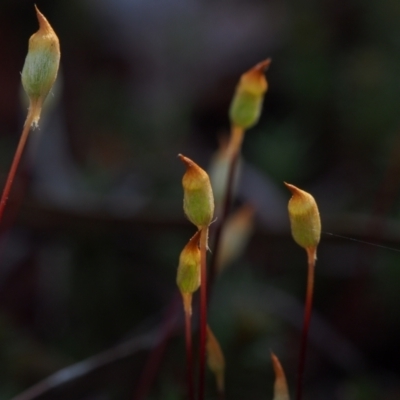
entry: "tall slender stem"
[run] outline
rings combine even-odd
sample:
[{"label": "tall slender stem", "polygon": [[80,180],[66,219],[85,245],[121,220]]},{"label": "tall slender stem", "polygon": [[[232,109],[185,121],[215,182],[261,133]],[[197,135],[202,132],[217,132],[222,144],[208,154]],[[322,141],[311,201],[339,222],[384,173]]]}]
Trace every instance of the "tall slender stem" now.
[{"label": "tall slender stem", "polygon": [[308,248],[307,251],[308,263],[307,284],[305,304],[305,308],[303,326],[301,341],[299,360],[298,371],[297,391],[297,395],[296,400],[302,400],[303,378],[305,366],[306,354],[308,337],[308,333],[310,324],[312,309],[313,298],[314,284],[315,266],[316,254],[316,248]]},{"label": "tall slender stem", "polygon": [[234,183],[239,156],[244,135],[244,131],[241,127],[232,126],[229,145],[228,143],[227,153],[229,158],[229,168],[227,181],[226,183],[223,204],[220,218],[217,225],[215,233],[213,249],[210,265],[209,285],[211,286],[215,278],[216,274],[217,265],[216,265],[218,258],[223,227],[229,213],[232,198]]},{"label": "tall slender stem", "polygon": [[186,368],[187,374],[188,396],[189,400],[195,400],[194,382],[193,365],[193,350],[192,339],[191,308],[192,294],[190,294],[190,306],[185,308],[185,330],[186,348],[187,366]]},{"label": "tall slender stem", "polygon": [[199,380],[199,395],[198,400],[204,400],[205,390],[205,372],[206,350],[206,339],[207,317],[207,266],[206,259],[208,235],[208,227],[206,227],[201,229],[200,240],[201,264],[201,276],[200,299],[200,351]]},{"label": "tall slender stem", "polygon": [[9,196],[10,192],[22,154],[28,137],[33,119],[33,113],[30,109],[20,138],[19,143],[12,162],[3,191],[0,201],[0,222],[1,222],[5,207],[7,201]]}]

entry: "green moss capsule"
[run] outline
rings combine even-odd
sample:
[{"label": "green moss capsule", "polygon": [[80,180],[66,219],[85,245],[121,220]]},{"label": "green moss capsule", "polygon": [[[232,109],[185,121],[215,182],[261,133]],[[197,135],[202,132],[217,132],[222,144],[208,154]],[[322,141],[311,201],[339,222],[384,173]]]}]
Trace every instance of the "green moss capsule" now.
[{"label": "green moss capsule", "polygon": [[21,76],[23,87],[29,98],[30,103],[29,112],[33,114],[33,124],[37,125],[40,118],[41,109],[44,102],[56,79],[59,67],[60,55],[60,48],[58,38],[48,21],[40,12],[35,5],[39,26],[39,30],[29,38],[29,44],[28,53],[26,57]]},{"label": "green moss capsule", "polygon": [[229,113],[232,126],[233,125],[239,127],[245,130],[250,128],[258,122],[261,112],[264,96],[268,88],[268,84],[266,79],[264,73],[270,64],[271,60],[267,59],[254,67],[242,75],[237,87],[231,104]]},{"label": "green moss capsule", "polygon": [[293,185],[285,183],[285,184],[292,193],[292,197],[289,201],[288,208],[292,235],[297,244],[307,250],[316,248],[320,240],[321,230],[321,223],[318,208],[315,200],[312,195],[300,189]]},{"label": "green moss capsule", "polygon": [[183,155],[179,155],[179,158],[185,163],[187,170],[183,177],[182,182],[184,193],[184,198],[183,205],[184,211],[187,217],[193,224],[197,226],[199,230],[203,228],[207,228],[213,219],[214,211],[214,200],[213,193],[209,177],[207,173],[195,163],[191,160]]},{"label": "green moss capsule", "polygon": [[200,265],[201,257],[199,247],[198,245],[200,236],[200,231],[198,231],[190,240],[186,246],[185,246],[180,255],[177,276],[177,284],[179,288],[182,293],[194,293],[200,286]]}]

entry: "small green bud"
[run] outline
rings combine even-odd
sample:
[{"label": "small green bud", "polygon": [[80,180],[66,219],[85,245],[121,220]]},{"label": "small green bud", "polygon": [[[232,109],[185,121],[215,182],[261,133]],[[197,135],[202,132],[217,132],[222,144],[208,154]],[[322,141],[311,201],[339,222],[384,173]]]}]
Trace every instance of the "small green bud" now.
[{"label": "small green bud", "polygon": [[39,30],[30,37],[29,44],[28,53],[26,57],[21,76],[23,88],[27,94],[30,102],[29,111],[32,115],[32,124],[37,125],[39,120],[42,106],[57,76],[60,58],[60,48],[58,38],[48,21],[40,12],[35,5],[39,26]]},{"label": "small green bud", "polygon": [[178,156],[186,166],[187,170],[183,177],[182,182],[184,193],[184,200],[183,205],[184,211],[187,217],[193,224],[197,226],[199,230],[203,228],[207,228],[210,224],[213,218],[214,210],[214,200],[212,188],[208,174],[194,162],[188,158],[180,154]]},{"label": "small green bud", "polygon": [[274,370],[275,374],[274,393],[273,400],[290,400],[287,382],[284,371],[279,360],[274,353],[271,353],[271,357]]},{"label": "small green bud", "polygon": [[302,247],[307,250],[316,249],[320,239],[321,231],[321,223],[318,208],[315,200],[312,195],[290,184],[286,183],[285,184],[292,193],[292,197],[289,201],[288,208],[292,235],[295,241]]},{"label": "small green bud", "polygon": [[193,293],[200,287],[201,279],[201,253],[198,245],[200,237],[200,231],[198,231],[190,240],[186,246],[185,246],[180,255],[178,268],[176,281],[179,289],[183,297],[185,311],[191,313],[191,298]]},{"label": "small green bud", "polygon": [[207,361],[209,369],[214,373],[216,379],[217,389],[219,393],[224,393],[224,389],[225,371],[225,359],[222,350],[218,341],[209,326],[207,324],[207,340],[206,345],[207,357]]},{"label": "small green bud", "polygon": [[268,59],[259,63],[251,69],[242,75],[235,92],[230,108],[230,116],[231,124],[245,130],[250,128],[258,122],[261,112],[264,96],[268,88],[268,84],[264,74],[265,70],[269,67],[271,60]]}]

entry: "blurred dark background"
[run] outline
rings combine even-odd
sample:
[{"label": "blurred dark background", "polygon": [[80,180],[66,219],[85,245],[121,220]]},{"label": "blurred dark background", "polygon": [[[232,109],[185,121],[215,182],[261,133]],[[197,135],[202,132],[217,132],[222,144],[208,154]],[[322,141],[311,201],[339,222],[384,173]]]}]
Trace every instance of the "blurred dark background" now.
[{"label": "blurred dark background", "polygon": [[[179,253],[195,230],[183,216],[181,180],[184,170],[176,155],[182,152],[206,169],[229,130],[228,109],[239,75],[267,56],[273,59],[267,75],[269,86],[260,123],[246,134],[235,207],[250,203],[254,211],[253,232],[245,249],[230,264],[215,284],[209,318],[227,358],[227,399],[272,399],[273,378],[269,351],[274,350],[285,368],[292,394],[295,386],[306,277],[306,255],[290,238],[286,208],[290,196],[281,181],[288,181],[312,193],[319,204],[324,232],[319,246],[314,313],[305,376],[305,399],[359,400],[400,398],[399,338],[400,332],[400,233],[399,216],[400,156],[400,4],[397,0],[303,1],[232,0],[228,2],[203,0],[36,0],[60,38],[62,56],[59,77],[42,115],[39,129],[32,131],[0,229],[0,399],[9,399],[53,373],[67,367],[52,381],[55,386],[37,399],[134,399],[160,333],[165,311],[176,294],[175,277]],[[38,29],[32,0],[1,0],[0,5],[0,179],[4,183],[26,115],[27,103],[19,84],[29,36]],[[185,362],[183,328],[170,337],[146,399],[184,399]],[[208,375],[208,399],[216,398],[212,375]]]}]

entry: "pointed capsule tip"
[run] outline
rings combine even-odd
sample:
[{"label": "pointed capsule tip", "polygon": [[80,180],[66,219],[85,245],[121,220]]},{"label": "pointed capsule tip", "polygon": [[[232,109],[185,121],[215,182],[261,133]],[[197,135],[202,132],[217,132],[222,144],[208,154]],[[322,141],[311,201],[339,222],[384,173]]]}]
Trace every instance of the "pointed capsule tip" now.
[{"label": "pointed capsule tip", "polygon": [[189,168],[189,167],[193,166],[193,161],[187,157],[183,156],[182,154],[178,154],[178,158]]},{"label": "pointed capsule tip", "polygon": [[301,189],[294,185],[284,182],[285,185],[289,190],[292,194],[292,195],[296,197],[299,196],[304,198],[305,196],[307,197],[311,196],[310,194]]},{"label": "pointed capsule tip", "polygon": [[262,61],[257,64],[254,68],[254,70],[259,70],[257,71],[263,72],[267,71],[272,61],[271,58],[269,58],[267,59]]},{"label": "pointed capsule tip", "polygon": [[48,31],[53,32],[53,30],[51,26],[44,15],[41,13],[36,4],[34,4],[35,9],[37,17],[39,24],[40,30]]},{"label": "pointed capsule tip", "polygon": [[201,234],[201,230],[198,230],[190,239],[188,245],[190,245],[191,248],[194,249],[198,248]]},{"label": "pointed capsule tip", "polygon": [[286,182],[284,182],[284,184],[292,193],[293,194],[298,193],[299,191],[299,189],[295,186]]},{"label": "pointed capsule tip", "polygon": [[43,14],[41,13],[36,4],[34,4],[35,9],[37,17],[38,20],[40,25],[42,26],[42,24],[46,21],[47,23],[47,21]]},{"label": "pointed capsule tip", "polygon": [[273,351],[270,351],[271,358],[273,365],[273,367],[275,371],[275,373],[281,373],[281,371],[282,371],[280,362],[278,358]]}]

